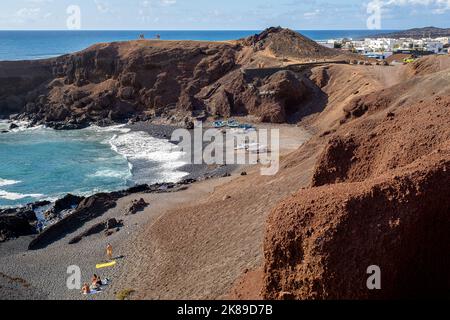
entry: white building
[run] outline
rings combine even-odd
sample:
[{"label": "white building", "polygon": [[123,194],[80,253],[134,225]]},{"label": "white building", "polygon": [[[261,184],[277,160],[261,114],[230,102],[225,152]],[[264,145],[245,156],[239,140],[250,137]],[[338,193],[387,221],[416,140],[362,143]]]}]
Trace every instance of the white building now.
[{"label": "white building", "polygon": [[435,40],[425,40],[424,43],[424,49],[427,51],[434,52],[432,53],[438,54],[442,52],[444,45],[442,42]]},{"label": "white building", "polygon": [[435,39],[433,39],[440,42],[444,45],[450,44],[450,37],[439,37]]},{"label": "white building", "polygon": [[394,53],[399,51],[402,52],[412,52],[410,51],[418,52],[423,51],[430,52],[434,54],[447,54],[449,53],[448,46],[450,42],[450,37],[441,37],[436,39],[424,38],[420,39],[404,38],[397,39],[387,38],[376,38],[378,39],[367,38],[363,40],[355,40],[345,39],[337,40],[321,41],[320,44],[330,48],[335,47],[335,44],[341,46],[343,50],[347,50],[378,59],[386,59]]},{"label": "white building", "polygon": [[327,40],[325,41],[317,41],[319,44],[325,47],[330,48],[335,48],[335,40]]},{"label": "white building", "polygon": [[394,47],[398,44],[398,40],[389,38],[384,38],[372,39],[368,38],[364,40],[364,45],[369,48],[374,52],[393,51]]}]

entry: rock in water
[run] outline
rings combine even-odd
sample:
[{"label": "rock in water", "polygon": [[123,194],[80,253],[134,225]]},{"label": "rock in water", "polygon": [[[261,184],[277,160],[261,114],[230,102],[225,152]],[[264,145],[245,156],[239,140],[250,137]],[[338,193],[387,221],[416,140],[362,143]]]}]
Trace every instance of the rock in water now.
[{"label": "rock in water", "polygon": [[19,126],[13,123],[11,123],[9,127],[9,130],[13,130],[14,129],[19,128]]}]

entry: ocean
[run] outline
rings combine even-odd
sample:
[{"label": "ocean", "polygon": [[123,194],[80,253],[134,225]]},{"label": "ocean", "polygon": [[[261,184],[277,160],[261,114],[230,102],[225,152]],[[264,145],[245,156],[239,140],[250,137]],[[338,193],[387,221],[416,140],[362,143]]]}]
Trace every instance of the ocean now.
[{"label": "ocean", "polygon": [[[233,31],[158,31],[153,31],[0,31],[0,61],[9,60],[30,60],[48,58],[78,51],[100,42],[108,42],[134,40],[138,38],[140,34],[144,34],[147,39],[155,38],[158,33],[162,40],[192,40],[215,41],[231,40],[243,38],[261,32],[257,30]],[[300,30],[299,32],[307,36],[316,41],[323,40],[345,38],[350,38],[354,39],[381,33],[382,32],[393,32],[398,30],[369,30]]]},{"label": "ocean", "polygon": [[[8,133],[0,133],[0,208],[19,206],[42,200],[54,200],[70,193],[80,195],[89,195],[93,193],[120,190],[140,183],[176,182],[188,174],[181,169],[186,164],[182,161],[183,155],[175,146],[167,141],[154,138],[143,132],[135,132],[123,127],[100,128],[94,127],[77,131],[56,131],[42,127],[27,129],[24,125]],[[0,60],[26,60],[48,58],[81,50],[96,43],[137,39],[140,34],[144,34],[146,38],[154,38],[158,33],[163,40],[204,40],[217,41],[243,38],[260,32],[252,29],[252,31],[0,31]],[[299,31],[314,40],[322,40],[338,38],[356,38],[378,33],[380,30],[350,30],[318,31]],[[9,123],[0,121],[0,131],[9,128]]]},{"label": "ocean", "polygon": [[[41,200],[55,200],[69,193],[87,196],[97,192],[105,192],[121,190],[141,183],[176,182],[188,174],[179,169],[185,164],[182,160],[183,154],[170,142],[152,137],[146,133],[133,131],[122,126],[115,126],[107,128],[91,127],[83,130],[67,131],[57,131],[42,127],[26,128],[24,124],[11,132],[0,134],[0,208],[13,207]],[[6,121],[0,121],[0,131],[8,128]]]}]

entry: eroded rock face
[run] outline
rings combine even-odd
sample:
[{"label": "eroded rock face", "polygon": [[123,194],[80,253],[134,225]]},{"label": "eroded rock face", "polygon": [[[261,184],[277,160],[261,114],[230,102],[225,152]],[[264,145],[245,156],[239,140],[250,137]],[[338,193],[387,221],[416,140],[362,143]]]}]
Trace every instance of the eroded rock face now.
[{"label": "eroded rock face", "polygon": [[145,200],[141,198],[141,199],[133,201],[133,202],[128,205],[128,207],[126,207],[123,213],[125,215],[133,215],[139,212],[144,210],[149,205]]},{"label": "eroded rock face", "polygon": [[[412,104],[408,103],[389,108],[384,107],[379,109],[375,107],[358,121],[342,128],[340,132],[330,138],[325,149],[318,162],[314,175],[312,185],[319,186],[347,181],[356,182],[379,175],[396,168],[407,165],[438,148],[443,143],[450,140],[450,118],[446,115],[450,110],[450,99],[446,97],[433,97],[428,99],[424,97],[423,101]],[[383,101],[388,98],[379,93],[379,101]]]},{"label": "eroded rock face", "polygon": [[298,112],[306,101],[308,97],[309,88],[307,84],[307,79],[298,75],[291,71],[281,70],[266,78],[248,78],[239,71],[234,72],[219,80],[214,86],[203,89],[198,97],[204,97],[206,106],[210,114],[220,116],[224,115],[229,116],[235,114],[245,115],[249,114],[257,116],[263,122],[281,123],[287,121],[289,116]]},{"label": "eroded rock face", "polygon": [[260,94],[262,95],[261,120],[264,122],[270,122],[281,123],[286,121],[288,116],[298,111],[307,95],[308,91],[307,87],[304,83],[305,79],[299,79],[292,71],[281,71],[271,76],[267,81],[267,83],[260,88]]},{"label": "eroded rock face", "polygon": [[[433,297],[446,297],[450,284],[450,258],[448,254],[450,247],[450,220],[448,215],[450,211],[449,184],[441,183],[449,180],[450,150],[447,149],[420,160],[403,170],[375,179],[359,183],[344,183],[301,191],[278,206],[271,215],[265,245],[266,266],[265,299],[279,299],[282,292],[291,292],[295,299],[379,299]],[[373,265],[381,267],[382,290],[368,290],[366,283],[368,278],[367,269]]]},{"label": "eroded rock face", "polygon": [[309,39],[291,30],[280,28],[282,27],[273,27],[265,30],[261,33],[242,40],[243,45],[252,46],[255,51],[260,51],[270,49],[274,54],[287,57],[299,57],[297,56],[318,58],[323,57],[331,57],[336,56],[340,53],[335,50],[323,47],[316,42]]},{"label": "eroded rock face", "polygon": [[[32,125],[45,124],[56,129],[72,129],[83,128],[92,123],[107,125],[116,122],[125,122],[138,116],[143,117],[161,116],[169,118],[183,119],[201,111],[208,111],[212,116],[224,117],[249,114],[259,116],[263,121],[283,122],[290,113],[300,106],[306,90],[301,79],[286,70],[267,78],[264,74],[256,79],[247,79],[242,71],[258,63],[260,58],[255,51],[252,55],[253,39],[239,40],[235,44],[207,42],[194,42],[134,41],[118,43],[100,44],[80,52],[52,59],[26,62],[0,62],[0,116],[19,114],[13,118],[30,120]],[[277,51],[274,57],[268,63],[279,67],[280,61],[277,55],[287,53],[295,58],[308,57],[313,54],[332,58],[336,55],[336,51],[322,47],[294,32],[288,30],[273,28],[262,33],[256,42],[268,50]]]},{"label": "eroded rock face", "polygon": [[20,236],[29,235],[33,234],[36,232],[30,223],[30,221],[22,216],[12,215],[0,215],[0,243],[16,238]]},{"label": "eroded rock face", "polygon": [[[315,167],[311,187],[298,192],[278,205],[269,218],[265,243],[265,277],[264,294],[267,299],[281,299],[287,291],[293,299],[374,299],[446,297],[450,286],[450,232],[450,201],[449,195],[450,135],[450,100],[448,95],[436,95],[415,89],[423,86],[424,79],[412,79],[408,82],[370,95],[364,103],[367,108],[360,113],[347,117],[336,130],[318,138],[325,146]],[[366,284],[368,277],[367,268],[374,265],[381,268],[382,290],[369,290]],[[440,73],[429,77],[426,83],[443,80]],[[355,107],[354,101],[350,101],[344,112]],[[398,98],[399,88],[403,94]]]},{"label": "eroded rock face", "polygon": [[23,208],[11,209],[0,210],[0,243],[22,236],[31,235],[36,233],[35,225],[37,220],[34,212],[32,206],[28,206]]},{"label": "eroded rock face", "polygon": [[[1,113],[7,114],[26,111],[19,118],[29,118],[35,124],[45,123],[57,129],[61,128],[61,123],[82,127],[87,123],[97,122],[106,118],[116,122],[125,122],[134,116],[162,112],[177,106],[180,112],[192,111],[199,106],[192,101],[201,88],[215,81],[237,66],[235,59],[236,48],[227,44],[177,43],[162,43],[142,45],[138,41],[129,43],[98,45],[82,52],[42,62],[44,70],[51,71],[39,78],[42,82],[34,95],[28,95],[30,85],[20,84],[24,76],[19,76],[19,81],[13,95],[4,89],[5,97],[0,93],[0,101],[4,106]],[[9,73],[4,75],[4,81],[10,81],[13,76]]]}]

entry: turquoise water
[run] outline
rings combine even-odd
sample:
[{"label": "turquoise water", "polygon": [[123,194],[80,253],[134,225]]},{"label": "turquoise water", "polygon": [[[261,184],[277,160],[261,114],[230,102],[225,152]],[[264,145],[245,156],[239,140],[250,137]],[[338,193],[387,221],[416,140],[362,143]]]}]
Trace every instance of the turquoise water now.
[{"label": "turquoise water", "polygon": [[[54,200],[63,196],[68,193],[80,195],[87,195],[99,192],[121,190],[140,183],[172,182],[180,179],[187,174],[177,170],[185,164],[180,160],[182,155],[172,144],[163,140],[154,138],[142,132],[131,132],[127,129],[119,127],[105,128],[92,128],[76,131],[57,131],[40,127],[31,129],[18,129],[13,132],[0,134],[0,207],[9,207],[21,205],[45,199]],[[0,121],[0,130],[8,125]]]},{"label": "turquoise water", "polygon": [[[53,200],[61,197],[68,193],[87,195],[98,192],[118,190],[142,183],[175,182],[188,175],[180,169],[185,163],[181,160],[184,155],[167,141],[153,138],[143,132],[133,132],[122,127],[105,128],[92,128],[76,131],[55,131],[44,128],[26,129],[22,127],[11,132],[0,134],[0,207],[11,207],[46,199]],[[0,31],[0,60],[21,60],[47,58],[77,51],[99,42],[123,41],[137,39],[139,34],[144,34],[148,38],[154,38],[156,34],[160,34],[162,40],[207,40],[216,41],[242,38],[261,32],[257,30],[247,31]],[[358,38],[379,33],[379,30],[313,30],[315,31],[299,31],[314,40],[322,40],[336,38]],[[9,127],[7,123],[0,121],[0,131]]]},{"label": "turquoise water", "polygon": [[[28,60],[45,58],[57,56],[78,51],[97,43],[102,42],[124,41],[137,39],[140,34],[144,34],[148,39],[153,38],[158,34],[161,35],[161,40],[195,40],[218,41],[243,38],[261,32],[260,30],[241,30],[239,31],[0,31],[0,60]],[[356,38],[378,34],[381,32],[391,32],[395,30],[301,30],[299,32],[315,40],[324,40],[340,38]]]}]

